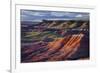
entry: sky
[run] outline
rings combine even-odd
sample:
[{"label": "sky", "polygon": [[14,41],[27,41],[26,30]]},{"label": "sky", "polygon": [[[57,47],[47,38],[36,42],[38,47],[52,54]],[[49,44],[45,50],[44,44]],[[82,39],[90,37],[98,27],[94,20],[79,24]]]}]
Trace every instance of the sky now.
[{"label": "sky", "polygon": [[48,11],[34,10],[29,10],[21,9],[20,13],[21,19],[21,21],[34,21],[32,22],[36,21],[34,22],[38,21],[38,22],[43,20],[47,20],[45,19],[50,20],[89,20],[89,13],[77,12],[66,12],[62,11],[64,12],[60,11]]}]

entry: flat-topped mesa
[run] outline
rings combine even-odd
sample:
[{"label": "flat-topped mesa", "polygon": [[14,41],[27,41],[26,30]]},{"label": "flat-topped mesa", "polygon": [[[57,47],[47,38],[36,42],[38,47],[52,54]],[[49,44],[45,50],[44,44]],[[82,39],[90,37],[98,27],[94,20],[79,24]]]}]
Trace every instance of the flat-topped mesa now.
[{"label": "flat-topped mesa", "polygon": [[71,20],[67,21],[69,20],[44,20],[38,24],[39,25],[35,27],[38,28],[40,28],[41,25],[41,28],[52,29],[61,29],[62,30],[67,29],[71,29],[75,28],[76,30],[76,28],[81,29],[85,28],[83,29],[87,28],[88,30],[89,22],[90,21],[79,21],[75,20],[77,21]]}]

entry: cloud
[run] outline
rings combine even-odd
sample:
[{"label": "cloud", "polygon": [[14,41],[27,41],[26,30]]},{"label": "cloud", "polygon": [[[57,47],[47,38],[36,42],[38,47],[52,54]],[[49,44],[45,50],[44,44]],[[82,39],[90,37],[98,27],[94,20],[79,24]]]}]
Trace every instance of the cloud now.
[{"label": "cloud", "polygon": [[61,17],[65,15],[65,13],[61,12],[51,12],[51,16]]},{"label": "cloud", "polygon": [[83,15],[81,14],[79,14],[74,17],[83,17]]},{"label": "cloud", "polygon": [[45,19],[56,19],[57,21],[57,19],[61,20],[59,19],[64,20],[62,19],[66,20],[64,19],[69,20],[89,20],[89,14],[88,13],[74,12],[63,12],[59,11],[61,12],[53,11],[46,11],[32,10],[21,10],[21,20],[26,21],[33,21],[37,20],[35,21],[40,20],[38,21]]},{"label": "cloud", "polygon": [[26,15],[33,16],[45,16],[45,12],[34,11],[30,10],[22,10],[21,13]]},{"label": "cloud", "polygon": [[75,17],[76,15],[76,13],[70,12],[51,12],[51,15],[57,17]]}]

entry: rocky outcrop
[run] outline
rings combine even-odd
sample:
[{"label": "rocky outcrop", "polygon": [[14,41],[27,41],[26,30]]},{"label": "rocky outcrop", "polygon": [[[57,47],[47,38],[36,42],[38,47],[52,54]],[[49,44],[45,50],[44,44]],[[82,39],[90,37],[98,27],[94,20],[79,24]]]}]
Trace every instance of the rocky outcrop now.
[{"label": "rocky outcrop", "polygon": [[[25,32],[27,31],[22,32],[23,36],[21,38],[22,42],[21,40],[21,61],[22,63],[35,62],[54,61],[58,61],[71,60],[86,59],[84,58],[88,59],[89,57],[89,31],[85,31],[85,30],[83,32],[83,28],[84,29],[90,30],[89,29],[88,27],[89,25],[87,21],[45,21],[41,23],[36,25],[32,26],[33,27],[31,32],[29,31]],[[29,28],[27,27],[27,29],[31,29]],[[28,41],[31,40],[31,42]],[[47,22],[47,26],[46,24]],[[78,28],[79,30],[77,30]],[[81,28],[82,30],[80,30]]]}]

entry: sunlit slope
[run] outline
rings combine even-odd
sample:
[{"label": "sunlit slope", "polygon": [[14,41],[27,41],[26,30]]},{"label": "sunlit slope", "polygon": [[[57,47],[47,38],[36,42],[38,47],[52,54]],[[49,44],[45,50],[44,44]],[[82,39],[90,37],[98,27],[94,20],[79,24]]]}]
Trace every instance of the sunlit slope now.
[{"label": "sunlit slope", "polygon": [[[89,22],[87,21],[73,21],[75,20],[71,21],[45,21],[47,20],[44,21],[39,23],[35,25],[34,23],[34,25],[30,25],[26,27],[23,28],[23,26],[21,27],[22,29],[20,30],[24,32],[21,33],[21,62],[38,62],[51,61],[55,61],[72,60],[76,60],[77,58],[77,60],[85,58],[87,58],[85,59],[89,58],[88,53],[89,55],[89,43],[88,45],[89,41]],[[72,56],[75,55],[75,58]],[[78,56],[77,54],[78,51]],[[81,54],[82,52],[82,56]],[[83,41],[85,42],[82,42]]]}]

